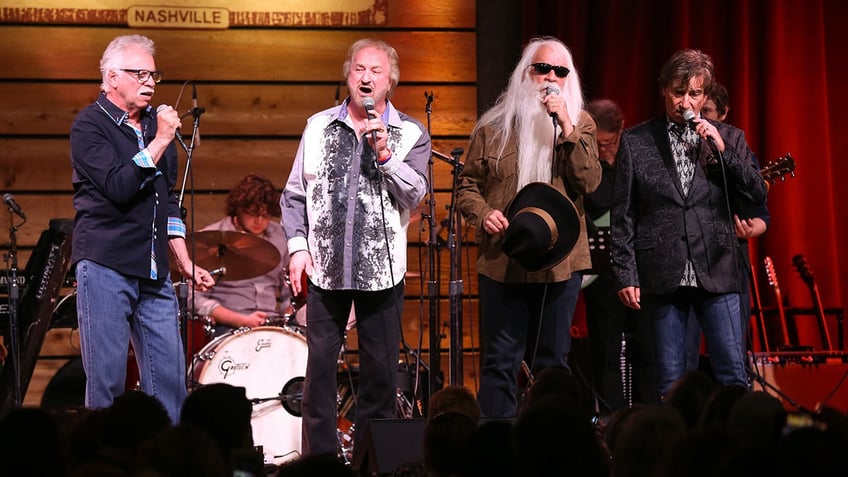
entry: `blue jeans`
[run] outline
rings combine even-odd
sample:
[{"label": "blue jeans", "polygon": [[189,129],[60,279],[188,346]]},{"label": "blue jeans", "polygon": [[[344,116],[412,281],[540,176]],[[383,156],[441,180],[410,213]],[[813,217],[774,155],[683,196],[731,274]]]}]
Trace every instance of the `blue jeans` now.
[{"label": "blue jeans", "polygon": [[748,386],[743,349],[743,336],[740,318],[739,293],[714,294],[693,287],[681,287],[674,294],[659,296],[642,296],[642,306],[653,322],[658,392],[660,396],[665,396],[674,382],[683,377],[687,370],[687,330],[690,311],[693,312],[704,334],[713,374],[718,384]]},{"label": "blue jeans", "polygon": [[500,283],[479,274],[479,290],[481,313],[480,326],[483,346],[480,383],[478,398],[483,416],[491,418],[512,418],[518,414],[517,377],[523,359],[534,373],[545,368],[556,367],[567,367],[567,360],[571,342],[570,330],[573,316],[581,286],[582,273],[573,273],[568,281],[552,283]]},{"label": "blue jeans", "polygon": [[89,408],[108,408],[115,398],[125,392],[128,361],[128,346],[131,341],[138,366],[142,390],[160,400],[174,423],[178,422],[181,408],[187,394],[185,379],[186,373],[185,360],[179,325],[178,302],[170,278],[159,281],[129,277],[89,260],[82,260],[76,265],[77,293],[77,309],[82,357],[86,378],[85,406]]}]

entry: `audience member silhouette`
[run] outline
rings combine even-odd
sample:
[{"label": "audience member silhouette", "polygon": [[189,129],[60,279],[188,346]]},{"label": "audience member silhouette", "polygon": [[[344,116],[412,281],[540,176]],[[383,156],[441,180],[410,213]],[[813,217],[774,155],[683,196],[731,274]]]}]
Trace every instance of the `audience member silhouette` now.
[{"label": "audience member silhouette", "polygon": [[460,412],[446,412],[432,417],[426,424],[424,433],[423,444],[424,465],[432,477],[450,477],[460,475],[464,464],[464,459],[469,442],[477,427],[477,422],[468,415]]},{"label": "audience member silhouette", "polygon": [[[206,433],[212,440],[220,452],[220,457],[231,466],[235,452],[241,450],[240,456],[245,457],[244,450],[253,451],[253,443],[251,423],[252,406],[246,395],[245,387],[238,387],[223,383],[214,383],[194,389],[186,399],[181,410],[180,423],[189,423]],[[259,462],[263,461],[260,455]]]},{"label": "audience member silhouette", "polygon": [[717,387],[717,385],[710,376],[701,371],[696,370],[694,371],[689,371],[681,378],[673,383],[665,397],[663,403],[678,410],[683,418],[688,429],[694,428],[707,401],[710,396]]},{"label": "audience member silhouette", "polygon": [[513,477],[519,474],[518,459],[515,448],[514,425],[511,421],[503,420],[487,420],[479,425],[472,435],[468,444],[464,458],[463,473],[464,477]]},{"label": "audience member silhouette", "polygon": [[[182,423],[164,430],[154,438],[142,445],[140,452],[140,457],[142,473],[154,471],[156,477],[230,477],[234,475],[222,456],[215,452],[210,452],[216,445],[212,438],[205,432],[191,424]],[[259,473],[251,477],[261,477]]]},{"label": "audience member silhouette", "polygon": [[718,386],[710,395],[704,405],[697,420],[696,427],[707,427],[713,425],[726,424],[731,411],[736,402],[749,392],[747,388],[740,386],[731,385],[727,386]]},{"label": "audience member silhouette", "polygon": [[65,468],[64,452],[66,448],[63,435],[57,422],[52,415],[41,409],[18,408],[11,411],[0,420],[0,474],[15,476],[51,476],[63,475]]},{"label": "audience member silhouette", "polygon": [[138,452],[141,445],[171,425],[171,418],[161,401],[156,398],[141,391],[131,390],[116,398],[111,406],[106,410],[102,424],[102,444],[98,453],[100,459],[131,473],[138,468]]},{"label": "audience member silhouette", "polygon": [[455,412],[464,414],[471,418],[475,423],[479,422],[480,416],[480,408],[476,398],[472,392],[466,387],[458,385],[449,385],[433,393],[429,400],[428,417],[430,419],[445,413]]},{"label": "audience member silhouette", "polygon": [[658,461],[662,458],[665,451],[676,441],[684,436],[687,431],[686,423],[678,410],[674,407],[662,405],[653,405],[640,408],[632,412],[622,424],[617,433],[612,450],[612,477],[652,477],[655,473]]},{"label": "audience member silhouette", "polygon": [[563,394],[553,392],[552,394],[531,400],[518,417],[515,430],[515,437],[520,473],[525,476],[562,475],[577,475],[585,477],[607,477],[609,473],[609,457],[595,431],[592,422],[587,413],[573,405],[573,401]]}]

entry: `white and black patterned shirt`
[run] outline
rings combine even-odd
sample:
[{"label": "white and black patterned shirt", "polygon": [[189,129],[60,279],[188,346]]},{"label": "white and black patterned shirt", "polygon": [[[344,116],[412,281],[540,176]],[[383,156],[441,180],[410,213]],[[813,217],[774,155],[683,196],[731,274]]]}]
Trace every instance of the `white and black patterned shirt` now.
[{"label": "white and black patterned shirt", "polygon": [[[679,175],[684,197],[688,194],[694,175],[699,147],[699,138],[696,132],[685,124],[681,124],[669,121],[668,128],[669,140],[674,161]],[[694,287],[698,286],[697,279],[691,259],[687,259],[680,285]]]},{"label": "white and black patterned shirt", "polygon": [[409,221],[409,210],[420,203],[427,191],[426,169],[431,153],[430,138],[422,124],[409,116],[400,112],[389,102],[382,118],[388,129],[388,147],[392,152],[391,158],[384,164],[377,165],[374,151],[364,137],[360,138],[347,110],[348,99],[343,104],[318,113],[309,118],[287,183],[281,199],[283,212],[282,223],[288,237],[289,254],[308,249],[313,261],[314,272],[310,279],[316,286],[328,290],[349,290],[372,291],[388,289],[396,285],[403,279],[407,266],[407,228]]}]

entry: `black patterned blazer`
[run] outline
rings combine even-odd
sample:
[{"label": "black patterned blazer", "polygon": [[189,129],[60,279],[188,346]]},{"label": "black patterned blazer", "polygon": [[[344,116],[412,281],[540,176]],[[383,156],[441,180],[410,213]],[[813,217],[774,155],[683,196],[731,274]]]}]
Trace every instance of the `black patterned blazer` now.
[{"label": "black patterned blazer", "polygon": [[728,199],[754,207],[765,203],[766,189],[742,130],[723,123],[711,121],[723,138],[726,147],[720,162],[707,142],[701,141],[693,179],[688,194],[684,195],[669,143],[666,117],[662,116],[623,131],[616,161],[616,177],[613,207],[611,211],[611,261],[618,289],[630,286],[641,287],[641,294],[660,295],[674,292],[682,279],[687,258],[692,261],[699,286],[707,291],[719,293],[739,292],[739,281],[747,278],[738,274],[739,247],[727,203]]}]

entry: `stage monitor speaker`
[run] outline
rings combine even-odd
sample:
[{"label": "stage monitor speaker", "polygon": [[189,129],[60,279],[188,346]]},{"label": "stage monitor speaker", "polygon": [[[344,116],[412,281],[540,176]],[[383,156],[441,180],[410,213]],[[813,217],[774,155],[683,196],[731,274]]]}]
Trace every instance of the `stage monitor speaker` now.
[{"label": "stage monitor speaker", "polygon": [[378,476],[389,475],[401,464],[423,459],[423,451],[422,446],[427,419],[374,419],[369,424],[361,437],[357,436],[358,442],[353,464],[363,476]]},{"label": "stage monitor speaker", "polygon": [[794,403],[808,410],[814,410],[821,404],[844,412],[848,411],[848,354],[837,352],[775,352],[773,353],[753,353],[753,364],[756,372],[765,380],[765,385],[755,380],[753,384],[753,391],[765,391],[781,400],[787,410],[796,411]]}]

